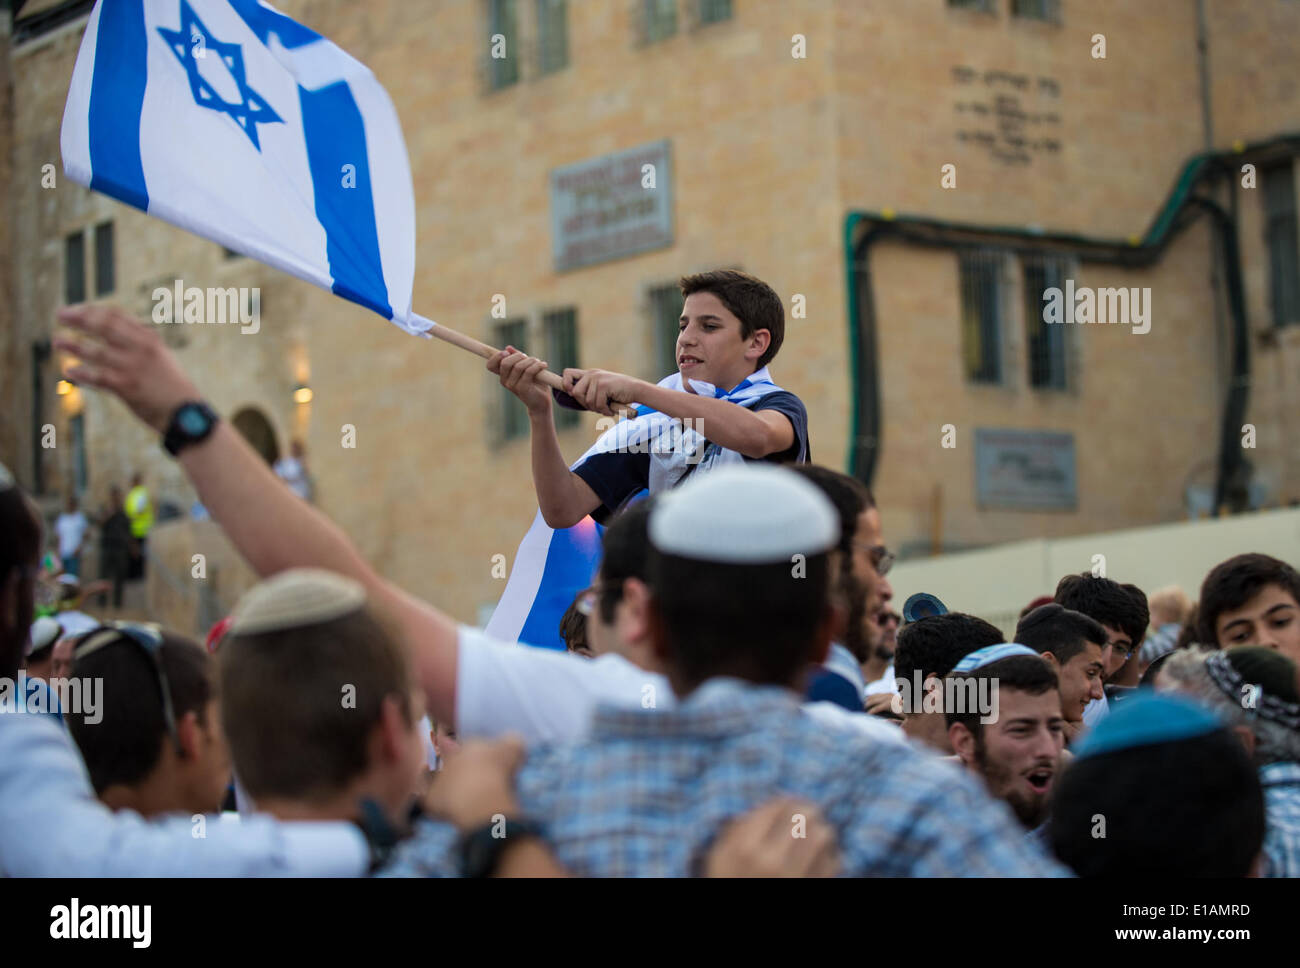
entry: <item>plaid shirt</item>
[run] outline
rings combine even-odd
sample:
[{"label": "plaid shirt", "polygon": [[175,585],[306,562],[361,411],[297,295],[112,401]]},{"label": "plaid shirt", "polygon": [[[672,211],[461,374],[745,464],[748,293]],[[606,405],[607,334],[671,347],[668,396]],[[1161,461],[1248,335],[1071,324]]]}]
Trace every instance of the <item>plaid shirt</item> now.
[{"label": "plaid shirt", "polygon": [[1278,877],[1300,877],[1300,762],[1276,762],[1260,767],[1259,774],[1264,793],[1266,812],[1266,832],[1263,847],[1264,862],[1261,869],[1261,876]]},{"label": "plaid shirt", "polygon": [[[1054,876],[1068,873],[1034,846],[1004,804],[989,797],[978,779],[917,749],[825,729],[801,713],[796,695],[780,688],[755,686],[733,679],[712,679],[674,709],[662,711],[600,707],[586,742],[533,747],[517,778],[518,799],[526,816],[540,823],[557,860],[573,874],[591,876],[688,876],[695,872],[723,823],[781,794],[793,794],[815,802],[837,833],[844,873],[857,875],[930,876]],[[456,832],[449,824],[424,820],[384,873],[394,876],[456,876]]]}]

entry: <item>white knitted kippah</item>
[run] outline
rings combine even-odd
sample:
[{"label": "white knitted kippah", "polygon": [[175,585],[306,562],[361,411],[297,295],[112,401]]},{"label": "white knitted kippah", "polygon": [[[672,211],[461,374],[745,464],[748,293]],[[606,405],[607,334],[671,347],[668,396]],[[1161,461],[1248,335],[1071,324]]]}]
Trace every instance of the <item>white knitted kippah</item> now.
[{"label": "white knitted kippah", "polygon": [[648,521],[651,544],[661,552],[691,559],[731,564],[763,564],[789,560],[793,554],[819,554],[836,545],[839,531],[838,517],[831,503],[815,485],[793,473],[770,464],[731,465],[696,476],[675,490],[660,495]]},{"label": "white knitted kippah", "polygon": [[231,616],[230,634],[255,634],[319,624],[359,610],[366,604],[366,593],[359,583],[335,573],[319,569],[301,568],[286,571],[256,585],[239,600]]}]

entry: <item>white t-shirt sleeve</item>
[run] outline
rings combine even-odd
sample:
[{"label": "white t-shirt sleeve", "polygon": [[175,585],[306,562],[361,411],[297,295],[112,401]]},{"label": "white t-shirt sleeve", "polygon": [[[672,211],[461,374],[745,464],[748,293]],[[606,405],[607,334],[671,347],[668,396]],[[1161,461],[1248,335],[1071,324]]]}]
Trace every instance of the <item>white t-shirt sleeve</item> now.
[{"label": "white t-shirt sleeve", "polygon": [[599,704],[625,705],[637,708],[668,708],[673,702],[672,690],[664,676],[644,670],[618,655],[608,654],[595,659],[497,640],[476,629],[461,626],[459,640],[456,704],[457,737],[496,736],[513,731],[529,742],[552,742],[580,739],[588,733],[593,712]]}]

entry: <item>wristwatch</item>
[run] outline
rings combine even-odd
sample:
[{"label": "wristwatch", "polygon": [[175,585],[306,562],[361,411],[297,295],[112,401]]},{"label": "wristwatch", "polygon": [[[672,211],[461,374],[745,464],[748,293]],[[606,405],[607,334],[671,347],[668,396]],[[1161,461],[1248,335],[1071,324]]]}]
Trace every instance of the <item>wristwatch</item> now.
[{"label": "wristwatch", "polygon": [[502,856],[509,847],[528,838],[541,838],[543,833],[541,825],[533,821],[522,818],[503,818],[498,822],[490,822],[462,835],[458,844],[462,875],[467,878],[485,878],[494,876],[499,868]]},{"label": "wristwatch", "polygon": [[207,404],[201,401],[186,401],[172,415],[163,436],[162,445],[172,457],[176,457],[183,448],[204,441],[212,432],[220,418]]}]

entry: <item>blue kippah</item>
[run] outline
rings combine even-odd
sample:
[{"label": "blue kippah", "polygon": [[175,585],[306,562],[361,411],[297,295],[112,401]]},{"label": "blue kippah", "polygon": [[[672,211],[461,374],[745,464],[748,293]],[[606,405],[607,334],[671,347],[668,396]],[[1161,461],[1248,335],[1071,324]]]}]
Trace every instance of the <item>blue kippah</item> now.
[{"label": "blue kippah", "polygon": [[1198,704],[1174,695],[1143,690],[1144,694],[1116,703],[1112,712],[1082,738],[1075,752],[1076,759],[1143,746],[1178,741],[1208,734],[1222,728],[1222,723],[1213,713]]},{"label": "blue kippah", "polygon": [[1003,643],[977,649],[963,657],[952,670],[953,673],[968,673],[980,667],[1002,659],[1020,655],[1039,656],[1040,654],[1026,646],[1015,643]]}]

